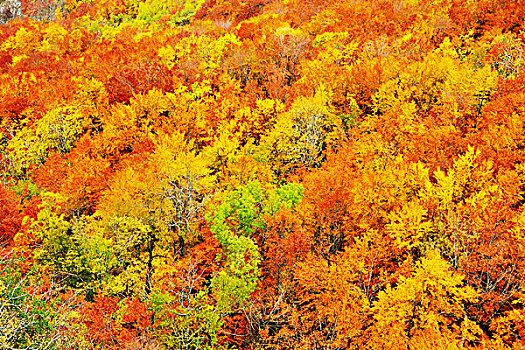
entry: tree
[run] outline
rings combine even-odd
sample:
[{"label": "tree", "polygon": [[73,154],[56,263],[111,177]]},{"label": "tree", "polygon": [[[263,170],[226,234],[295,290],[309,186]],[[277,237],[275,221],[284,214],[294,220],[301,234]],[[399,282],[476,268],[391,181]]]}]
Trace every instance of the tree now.
[{"label": "tree", "polygon": [[0,230],[1,234],[0,239],[0,246],[10,245],[14,237],[20,230],[22,226],[22,209],[14,192],[4,186],[0,186]]},{"label": "tree", "polygon": [[66,348],[72,344],[73,340],[67,332],[69,322],[79,302],[75,294],[62,289],[60,285],[47,278],[39,281],[35,270],[24,271],[19,267],[22,259],[15,252],[3,249],[0,258],[0,345],[5,349],[28,349],[32,350],[54,348]]},{"label": "tree", "polygon": [[378,346],[392,346],[402,349],[417,346],[424,346],[429,348],[452,344],[462,347],[465,342],[479,341],[479,336],[482,332],[480,328],[465,316],[465,303],[474,301],[477,295],[473,288],[462,285],[463,275],[452,272],[449,264],[441,258],[437,251],[429,251],[426,256],[417,265],[411,277],[401,279],[399,284],[394,288],[387,286],[386,290],[379,293],[377,302],[373,304],[374,322],[372,329],[372,336],[369,340],[368,346],[372,348]]},{"label": "tree", "polygon": [[205,203],[212,197],[215,180],[210,173],[210,160],[205,153],[196,154],[192,142],[186,142],[184,134],[175,134],[173,135],[162,135],[156,140],[157,148],[152,157],[152,161],[156,166],[155,175],[159,182],[160,195],[163,201],[167,200],[168,204],[163,215],[172,234],[173,256],[184,255],[186,250],[185,242],[192,239],[194,235],[193,230],[195,224],[204,219],[203,211]]}]

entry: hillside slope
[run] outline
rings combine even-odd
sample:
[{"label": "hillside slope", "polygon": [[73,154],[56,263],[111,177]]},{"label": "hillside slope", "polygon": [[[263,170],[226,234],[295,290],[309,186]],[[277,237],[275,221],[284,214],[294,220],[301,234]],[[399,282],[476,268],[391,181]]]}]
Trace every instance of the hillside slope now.
[{"label": "hillside slope", "polygon": [[524,1],[394,0],[311,1],[303,0],[73,0],[44,2],[23,0],[0,3],[0,83],[0,349],[517,349],[525,346],[525,86]]}]

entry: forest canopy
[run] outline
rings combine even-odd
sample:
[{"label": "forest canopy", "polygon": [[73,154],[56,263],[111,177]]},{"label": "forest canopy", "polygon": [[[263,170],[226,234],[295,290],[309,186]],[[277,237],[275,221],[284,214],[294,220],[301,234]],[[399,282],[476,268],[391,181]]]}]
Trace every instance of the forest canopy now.
[{"label": "forest canopy", "polygon": [[0,8],[0,349],[147,349],[519,349],[525,345],[525,0],[476,0],[2,0]]}]

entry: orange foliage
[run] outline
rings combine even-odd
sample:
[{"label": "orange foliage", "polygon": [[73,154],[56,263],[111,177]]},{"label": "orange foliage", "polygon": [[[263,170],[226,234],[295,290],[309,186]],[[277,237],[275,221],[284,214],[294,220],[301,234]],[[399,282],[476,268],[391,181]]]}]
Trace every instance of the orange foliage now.
[{"label": "orange foliage", "polygon": [[[7,326],[1,321],[23,310],[34,312],[37,300],[54,300],[76,310],[38,315],[43,325],[36,340],[42,348],[165,349],[284,349],[471,348],[514,349],[524,345],[525,330],[525,152],[525,1],[483,0],[365,0],[361,1],[307,0],[70,0],[13,2],[1,4],[0,47],[0,240],[3,267],[19,256],[19,273],[7,267],[0,275],[0,305],[15,305],[5,297],[18,293],[17,284],[34,283],[17,309],[0,308],[0,335]],[[1,348],[25,348],[29,334],[19,326],[17,338]],[[74,293],[77,306],[61,303]]]}]

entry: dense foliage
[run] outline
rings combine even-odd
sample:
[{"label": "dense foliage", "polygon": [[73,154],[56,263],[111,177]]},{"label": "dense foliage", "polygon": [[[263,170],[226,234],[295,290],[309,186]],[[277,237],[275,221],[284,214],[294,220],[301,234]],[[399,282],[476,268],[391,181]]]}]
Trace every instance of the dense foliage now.
[{"label": "dense foliage", "polygon": [[525,345],[525,0],[100,0],[6,0],[0,6],[0,114],[0,349],[519,349]]}]

